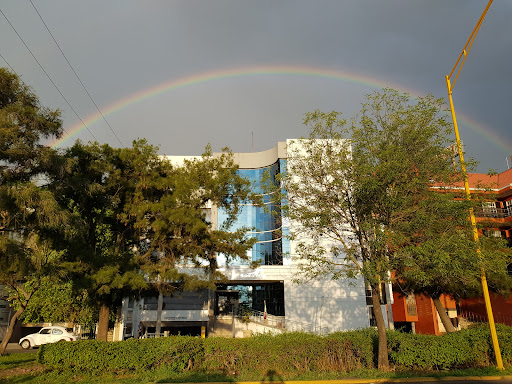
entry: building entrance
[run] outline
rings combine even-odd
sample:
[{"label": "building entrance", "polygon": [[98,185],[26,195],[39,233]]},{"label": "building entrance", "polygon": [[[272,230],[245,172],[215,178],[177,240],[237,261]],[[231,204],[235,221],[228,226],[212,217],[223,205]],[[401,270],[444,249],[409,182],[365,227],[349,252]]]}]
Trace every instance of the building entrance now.
[{"label": "building entrance", "polygon": [[232,289],[217,289],[215,299],[216,297],[215,304],[215,316],[222,315],[231,315],[237,309],[239,302],[239,291]]},{"label": "building entrance", "polygon": [[233,310],[234,305],[246,308],[250,310],[265,312],[265,307],[268,314],[276,316],[285,316],[284,291],[284,284],[281,282],[273,282],[271,283],[259,283],[221,284],[217,285],[216,297],[215,314],[231,314]]}]

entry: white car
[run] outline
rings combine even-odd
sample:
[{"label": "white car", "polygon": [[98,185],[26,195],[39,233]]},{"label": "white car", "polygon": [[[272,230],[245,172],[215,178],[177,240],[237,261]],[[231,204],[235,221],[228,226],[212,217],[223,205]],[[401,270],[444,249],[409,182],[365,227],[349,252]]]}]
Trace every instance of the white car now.
[{"label": "white car", "polygon": [[53,343],[61,341],[74,341],[78,339],[78,338],[71,330],[61,326],[50,326],[42,328],[39,332],[27,335],[19,340],[19,344],[23,349],[27,349],[49,343]]}]

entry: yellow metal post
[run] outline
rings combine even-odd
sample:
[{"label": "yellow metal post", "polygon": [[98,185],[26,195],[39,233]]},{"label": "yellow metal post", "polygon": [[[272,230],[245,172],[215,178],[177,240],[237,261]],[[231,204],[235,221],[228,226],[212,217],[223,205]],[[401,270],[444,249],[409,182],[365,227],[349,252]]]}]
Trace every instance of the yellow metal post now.
[{"label": "yellow metal post", "polygon": [[[484,268],[482,266],[481,271],[481,281],[485,303],[489,324],[493,346],[496,359],[497,368],[503,370],[504,368],[500,349],[495,326],[492,309],[486,277]],[[457,144],[460,159],[461,169],[463,173],[466,198],[470,200],[470,192],[468,178],[463,156],[463,154],[456,118],[452,97],[452,90],[448,74],[446,77],[446,81],[448,92],[450,106],[454,128]],[[479,238],[474,213],[472,208],[470,208],[470,218],[472,226],[474,239],[477,246],[477,254],[481,259],[481,251],[479,243]]]},{"label": "yellow metal post", "polygon": [[[463,173],[466,197],[469,201],[471,199],[467,173],[464,161],[463,154],[453,102],[452,95],[453,88],[471,48],[480,27],[493,0],[490,0],[487,5],[458,58],[455,65],[449,75],[446,76],[446,82],[451,112],[458,149],[462,173]],[[481,281],[487,314],[493,346],[496,358],[497,368],[503,370],[504,368],[493,316],[488,287],[484,268],[482,266],[481,271]],[[477,253],[480,259],[482,257],[479,242],[479,238],[473,209],[471,208],[469,213],[472,226],[474,239],[477,246]],[[457,67],[459,67],[452,86],[450,79]]]}]

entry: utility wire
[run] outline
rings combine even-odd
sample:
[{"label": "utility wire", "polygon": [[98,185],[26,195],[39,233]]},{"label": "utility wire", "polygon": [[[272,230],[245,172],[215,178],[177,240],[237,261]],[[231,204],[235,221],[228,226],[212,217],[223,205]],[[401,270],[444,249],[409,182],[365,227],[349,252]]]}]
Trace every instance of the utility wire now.
[{"label": "utility wire", "polygon": [[0,57],[4,60],[7,65],[11,70],[14,73],[16,73],[12,67],[2,54],[0,52]]},{"label": "utility wire", "polygon": [[23,43],[34,59],[53,85],[70,108],[95,140],[98,141],[97,139],[75,110],[71,105],[57,86],[40,63],[36,57],[27,45],[23,39],[14,27],[13,25],[1,9],[0,8],[0,12],[4,17],[10,25],[11,27]]},{"label": "utility wire", "polygon": [[58,43],[47,25],[41,15],[32,1],[33,0],[29,0],[50,35],[63,56],[71,69],[80,83],[82,87],[87,94],[107,125],[110,129],[123,148],[124,146],[123,144],[111,126],[106,119],[104,115],[94,100],[75,70],[71,64]]},{"label": "utility wire", "polygon": [[[0,52],[0,56],[5,62],[14,74],[16,74],[21,82],[23,83],[23,82],[20,75],[18,74],[17,73],[5,58]],[[61,127],[63,132],[73,140],[77,141],[62,127]]]}]

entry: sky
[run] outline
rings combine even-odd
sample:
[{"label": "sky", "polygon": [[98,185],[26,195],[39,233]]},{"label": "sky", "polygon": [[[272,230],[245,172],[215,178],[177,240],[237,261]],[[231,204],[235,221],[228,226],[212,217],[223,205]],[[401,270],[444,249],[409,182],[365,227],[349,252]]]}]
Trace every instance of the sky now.
[{"label": "sky", "polygon": [[[316,110],[341,112],[348,120],[358,113],[367,95],[388,86],[420,97],[428,94],[447,99],[445,75],[449,74],[487,3],[479,0],[319,0],[315,1],[285,0],[31,0],[0,0],[0,65],[14,70],[35,92],[44,106],[61,110],[65,133],[62,140],[48,144],[61,148],[72,145],[75,140],[96,141],[117,147],[131,146],[133,139],[144,138],[164,155],[199,155],[209,143],[216,152],[227,146],[235,152],[261,151],[272,148],[278,141],[307,136],[309,130],[303,125],[304,113]],[[489,10],[454,87],[453,97],[460,133],[467,155],[479,161],[478,172],[495,169],[500,172],[511,166],[512,134],[510,123],[512,76],[512,1],[494,1]]]}]

